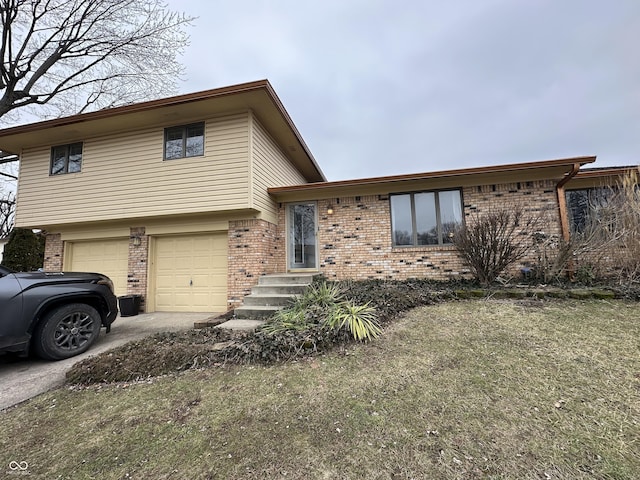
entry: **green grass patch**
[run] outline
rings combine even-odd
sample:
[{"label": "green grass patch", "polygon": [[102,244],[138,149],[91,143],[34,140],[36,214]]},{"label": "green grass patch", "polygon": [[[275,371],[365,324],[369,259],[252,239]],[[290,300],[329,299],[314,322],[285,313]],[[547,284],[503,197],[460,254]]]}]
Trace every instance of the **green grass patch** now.
[{"label": "green grass patch", "polygon": [[414,309],[387,328],[381,338],[366,344],[352,344],[325,355],[271,366],[238,365],[196,370],[135,383],[61,388],[0,414],[0,476],[12,461],[27,462],[31,478],[81,479],[164,478],[268,479],[277,478],[313,479],[488,478],[525,479],[640,479],[640,327],[636,304],[601,300],[567,300],[551,302],[529,299],[525,301],[499,300],[473,300],[428,306]]}]

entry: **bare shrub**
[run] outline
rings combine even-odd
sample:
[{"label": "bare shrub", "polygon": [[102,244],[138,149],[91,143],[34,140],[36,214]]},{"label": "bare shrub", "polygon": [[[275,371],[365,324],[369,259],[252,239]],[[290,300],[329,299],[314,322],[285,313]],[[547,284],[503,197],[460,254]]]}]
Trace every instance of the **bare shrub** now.
[{"label": "bare shrub", "polygon": [[464,262],[478,281],[484,285],[489,285],[502,273],[509,267],[530,253],[533,245],[534,235],[538,226],[542,223],[544,216],[542,212],[527,212],[523,205],[506,205],[498,209],[484,213],[472,215],[467,218],[467,223],[459,227],[454,233],[453,242],[457,248]]},{"label": "bare shrub", "polygon": [[549,283],[558,280],[565,275],[573,259],[578,248],[579,243],[575,237],[571,237],[568,241],[563,238],[559,235],[548,235],[543,232],[536,232],[534,235],[534,242],[533,249],[535,253],[535,262],[533,268],[534,274],[534,278],[544,283]]},{"label": "bare shrub", "polygon": [[574,279],[586,284],[606,277],[613,278],[620,283],[638,282],[640,278],[640,192],[638,188],[638,171],[631,171],[623,176],[615,185],[608,188],[596,198],[588,200],[588,214],[578,231],[573,231],[568,241],[556,235],[549,236],[539,232],[535,235],[534,249],[536,256],[534,269],[537,279],[546,283],[557,280],[568,273]]},{"label": "bare shrub", "polygon": [[613,276],[620,284],[627,283],[636,283],[640,281],[640,190],[638,186],[639,176],[639,168],[622,176],[613,190],[611,197],[605,205],[599,207],[594,213],[591,221],[594,234],[602,246],[600,252],[609,267],[609,276]]}]

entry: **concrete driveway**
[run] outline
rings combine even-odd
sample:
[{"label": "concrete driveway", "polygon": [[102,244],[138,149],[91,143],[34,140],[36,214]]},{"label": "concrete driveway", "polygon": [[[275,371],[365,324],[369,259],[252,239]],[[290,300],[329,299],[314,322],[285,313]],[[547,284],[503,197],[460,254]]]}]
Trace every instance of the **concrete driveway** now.
[{"label": "concrete driveway", "polygon": [[139,339],[157,332],[185,330],[193,328],[194,322],[200,322],[218,314],[198,313],[170,313],[161,312],[155,313],[142,314],[130,317],[118,317],[112,326],[111,332],[106,335],[103,328],[95,344],[85,353],[69,359],[53,362],[32,358],[22,359],[12,355],[0,355],[0,411],[64,384],[65,372],[74,364],[83,359],[111,349],[132,340]]}]

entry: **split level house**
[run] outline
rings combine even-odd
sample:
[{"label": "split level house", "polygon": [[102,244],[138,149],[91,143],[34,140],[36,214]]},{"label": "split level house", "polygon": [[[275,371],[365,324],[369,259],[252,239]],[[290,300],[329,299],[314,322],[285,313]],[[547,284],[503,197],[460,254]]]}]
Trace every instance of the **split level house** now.
[{"label": "split level house", "polygon": [[587,190],[620,173],[615,169],[603,169],[594,174],[581,174],[580,168],[595,161],[595,156],[385,177],[328,182],[269,82],[265,80],[61,118],[0,130],[0,149],[20,156],[16,226],[46,231],[45,271],[75,270],[103,272],[113,279],[117,295],[139,294],[145,311],[187,311],[220,312],[239,306],[262,274],[317,271],[330,279],[404,278],[425,277],[444,279],[464,275],[466,270],[450,240],[451,229],[471,215],[510,202],[522,202],[530,211],[543,210],[553,212],[544,227],[550,235],[568,235],[572,225],[566,190]]}]

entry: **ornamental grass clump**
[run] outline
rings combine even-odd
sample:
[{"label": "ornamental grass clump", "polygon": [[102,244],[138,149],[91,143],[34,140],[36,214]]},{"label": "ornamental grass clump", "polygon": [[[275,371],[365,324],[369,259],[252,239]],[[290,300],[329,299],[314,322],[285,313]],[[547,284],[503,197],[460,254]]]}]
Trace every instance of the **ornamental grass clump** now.
[{"label": "ornamental grass clump", "polygon": [[364,341],[379,337],[381,329],[377,321],[375,309],[367,303],[363,305],[356,305],[344,299],[344,292],[336,283],[321,282],[311,285],[301,296],[296,298],[291,304],[275,314],[260,330],[270,335],[276,335],[291,331],[304,332],[320,328],[329,331],[343,330],[349,332],[355,340]]},{"label": "ornamental grass clump", "polygon": [[374,308],[368,304],[362,305],[354,305],[348,302],[340,302],[325,320],[325,324],[332,329],[341,329],[346,328],[352,334],[353,338],[359,341],[369,340],[377,337],[383,332],[378,324]]}]

